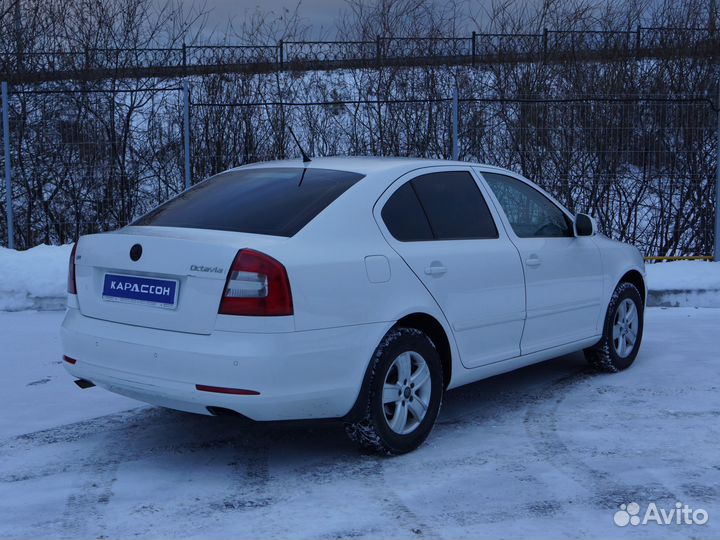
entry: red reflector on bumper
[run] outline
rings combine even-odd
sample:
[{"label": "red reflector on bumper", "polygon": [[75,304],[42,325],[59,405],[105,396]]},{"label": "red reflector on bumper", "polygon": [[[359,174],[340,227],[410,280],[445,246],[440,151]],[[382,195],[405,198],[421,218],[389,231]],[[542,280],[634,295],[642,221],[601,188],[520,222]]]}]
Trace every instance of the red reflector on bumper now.
[{"label": "red reflector on bumper", "polygon": [[219,393],[239,395],[260,395],[260,393],[256,391],[252,390],[231,388],[219,387],[203,385],[196,384],[196,389],[200,391]]},{"label": "red reflector on bumper", "polygon": [[63,355],[63,360],[68,363],[71,364],[76,364],[76,359],[74,359],[65,355]]}]

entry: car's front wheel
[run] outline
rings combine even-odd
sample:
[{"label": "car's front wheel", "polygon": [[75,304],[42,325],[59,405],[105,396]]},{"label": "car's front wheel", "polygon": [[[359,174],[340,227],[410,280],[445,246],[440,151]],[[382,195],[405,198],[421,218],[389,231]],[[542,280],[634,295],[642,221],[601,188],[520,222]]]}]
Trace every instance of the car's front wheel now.
[{"label": "car's front wheel", "polygon": [[373,355],[366,383],[359,398],[359,409],[355,419],[345,423],[347,435],[364,449],[386,454],[402,454],[415,449],[427,438],[437,418],[443,394],[443,380],[442,363],[438,352],[430,339],[422,331],[412,328],[394,328],[385,336]]},{"label": "car's front wheel", "polygon": [[628,282],[621,282],[615,290],[609,303],[605,318],[602,339],[594,346],[585,350],[585,356],[592,367],[599,371],[610,372],[617,372],[628,368],[634,361],[638,353],[643,333],[643,301],[640,293],[634,285]]}]

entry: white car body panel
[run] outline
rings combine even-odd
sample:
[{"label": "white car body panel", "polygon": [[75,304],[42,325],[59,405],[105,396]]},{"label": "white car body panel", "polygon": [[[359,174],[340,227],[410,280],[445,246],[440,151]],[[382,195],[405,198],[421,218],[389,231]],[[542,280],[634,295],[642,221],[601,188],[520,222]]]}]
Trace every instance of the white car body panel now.
[{"label": "white car body panel", "polygon": [[[527,310],[521,345],[523,355],[581,340],[601,333],[600,324],[607,304],[602,303],[604,279],[601,256],[593,237],[551,238],[520,238],[514,232],[505,214],[500,212],[504,227],[519,252],[524,272]],[[506,175],[526,183],[540,191],[560,208],[565,210],[553,197],[516,174],[492,168],[478,168],[479,173],[485,170]],[[501,209],[500,204],[492,192],[488,190],[490,199],[497,209]]]},{"label": "white car body panel", "polygon": [[[146,402],[208,415],[208,407],[222,407],[257,420],[342,417],[350,411],[360,391],[373,352],[389,329],[408,314],[430,315],[443,328],[450,348],[451,388],[589,346],[598,341],[605,310],[614,287],[628,270],[644,274],[643,261],[636,249],[599,235],[579,238],[517,239],[481,173],[488,170],[523,179],[503,169],[456,162],[408,159],[348,158],[316,158],[309,167],[359,172],[366,175],[290,238],[240,233],[166,227],[129,227],[110,233],[86,236],[78,242],[76,272],[78,295],[69,295],[67,314],[61,330],[64,354],[78,361],[64,366],[74,376]],[[386,199],[405,181],[415,175],[444,170],[471,170],[498,228],[498,239],[399,243],[388,232],[379,213]],[[228,269],[239,249],[253,248],[281,262],[287,270],[295,310],[291,316],[266,317],[217,315]],[[107,271],[179,280],[180,290],[176,309],[102,301],[102,277]],[[197,390],[195,384],[255,390],[260,395],[228,395]],[[129,260],[128,251],[135,242],[143,245],[143,255],[137,263]],[[443,275],[428,275],[423,271],[435,261],[448,268]],[[242,169],[284,166],[300,167],[299,161],[251,165]],[[529,269],[523,261],[534,252],[542,258],[541,266]],[[212,270],[191,270],[192,265]]]},{"label": "white car body panel", "polygon": [[[238,249],[251,245],[261,250],[285,242],[286,238],[215,231],[148,227],[126,227],[114,233],[87,235],[79,245],[76,258],[77,296],[81,312],[88,317],[152,328],[202,334],[212,334],[218,316],[217,310],[229,267]],[[153,309],[143,305],[103,301],[102,296],[103,278],[106,273],[127,274],[179,280],[179,299],[176,309]],[[275,328],[280,327],[285,331],[293,331],[292,317],[286,317],[284,321],[272,320],[265,322]],[[143,256],[136,263],[128,257],[129,250],[136,243],[143,244]],[[192,267],[212,269],[220,271],[194,271]],[[240,327],[237,331],[248,331],[253,327]]]},{"label": "white car body panel", "polygon": [[[359,358],[369,358],[375,346],[368,345],[388,330],[384,324],[358,325],[311,331],[276,333],[251,333],[214,331],[212,335],[202,335],[131,326],[84,317],[77,309],[69,308],[61,329],[65,355],[79,359],[76,365],[65,364],[71,375],[89,380],[111,391],[151,403],[190,412],[209,414],[206,407],[213,406],[236,410],[255,420],[271,420],[341,416],[351,408],[359,390],[367,362],[360,362]],[[260,395],[229,395],[197,391],[195,384],[224,387],[232,386],[259,391]],[[359,361],[341,361],[345,358]]]},{"label": "white car body panel", "polygon": [[605,307],[601,304],[603,285],[603,277],[599,251],[591,238],[552,238],[548,239],[519,239],[517,244],[524,262],[535,257],[541,261],[538,266],[525,265],[525,276],[527,300],[527,317],[521,345],[522,353],[527,354],[600,334],[598,323]]},{"label": "white car body panel", "polygon": [[[629,272],[634,271],[640,272],[644,283],[646,275],[643,258],[639,251],[633,247],[618,241],[609,238],[602,234],[596,234],[592,239],[600,251],[603,270],[603,297],[602,304],[606,307],[620,278]],[[644,301],[646,300],[647,294],[647,287],[640,291]]]},{"label": "white car body panel", "polygon": [[[375,218],[388,243],[399,253],[438,303],[453,330],[463,365],[470,368],[520,356],[520,344],[525,318],[525,287],[518,253],[501,226],[498,226],[499,239],[476,239],[404,242],[396,240],[387,229],[380,214],[382,207],[397,188],[416,177],[432,172],[464,170],[472,173],[471,167],[457,167],[421,168],[397,180],[378,201],[375,207]],[[447,270],[440,274],[429,273],[436,268]],[[497,224],[498,220],[497,212],[490,208]],[[480,312],[477,306],[485,306]],[[492,266],[486,263],[492,259]]]}]

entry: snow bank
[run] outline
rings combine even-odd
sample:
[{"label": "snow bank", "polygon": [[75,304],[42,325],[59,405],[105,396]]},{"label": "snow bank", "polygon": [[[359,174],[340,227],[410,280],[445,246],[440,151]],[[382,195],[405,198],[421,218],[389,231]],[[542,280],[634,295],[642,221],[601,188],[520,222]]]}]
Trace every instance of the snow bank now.
[{"label": "snow bank", "polygon": [[666,307],[720,307],[720,262],[692,261],[675,261],[650,264],[646,266],[648,286],[648,304]]},{"label": "snow bank", "polygon": [[[32,309],[48,310],[64,309],[66,298],[67,265],[72,244],[61,246],[40,245],[24,252],[0,248],[0,311],[16,311]],[[672,306],[720,307],[720,263],[700,261],[676,261],[650,264],[646,265],[650,305]]]},{"label": "snow bank", "polygon": [[61,246],[40,245],[25,251],[18,251],[0,247],[0,311],[17,311],[31,309],[64,309],[66,300],[67,274],[68,262],[72,244]]},{"label": "snow bank", "polygon": [[705,290],[720,289],[720,263],[703,261],[675,261],[669,262],[646,264],[647,277],[649,288],[653,290],[696,290],[701,289]]}]

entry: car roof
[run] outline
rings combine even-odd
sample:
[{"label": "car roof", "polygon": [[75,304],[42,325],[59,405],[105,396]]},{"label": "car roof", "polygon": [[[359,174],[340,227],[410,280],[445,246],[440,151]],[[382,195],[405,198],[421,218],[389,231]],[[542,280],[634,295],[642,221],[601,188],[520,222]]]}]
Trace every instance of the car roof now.
[{"label": "car roof", "polygon": [[488,170],[507,171],[499,167],[478,163],[459,161],[436,159],[397,157],[358,156],[333,156],[331,157],[315,157],[308,163],[304,164],[300,158],[294,159],[264,162],[251,164],[238,167],[232,170],[255,168],[278,167],[301,167],[305,165],[309,168],[341,170],[366,175],[382,172],[388,172],[401,173],[425,167],[452,166],[473,166]]},{"label": "car roof", "polygon": [[379,173],[388,173],[392,181],[409,172],[427,167],[468,166],[478,168],[482,172],[494,172],[515,177],[531,184],[565,212],[569,216],[574,215],[549,193],[538,185],[519,174],[511,170],[496,166],[481,163],[450,160],[400,157],[356,156],[332,156],[330,157],[313,157],[309,163],[304,164],[300,158],[295,159],[263,162],[241,166],[230,170],[278,167],[303,167],[353,172],[367,176]]}]

